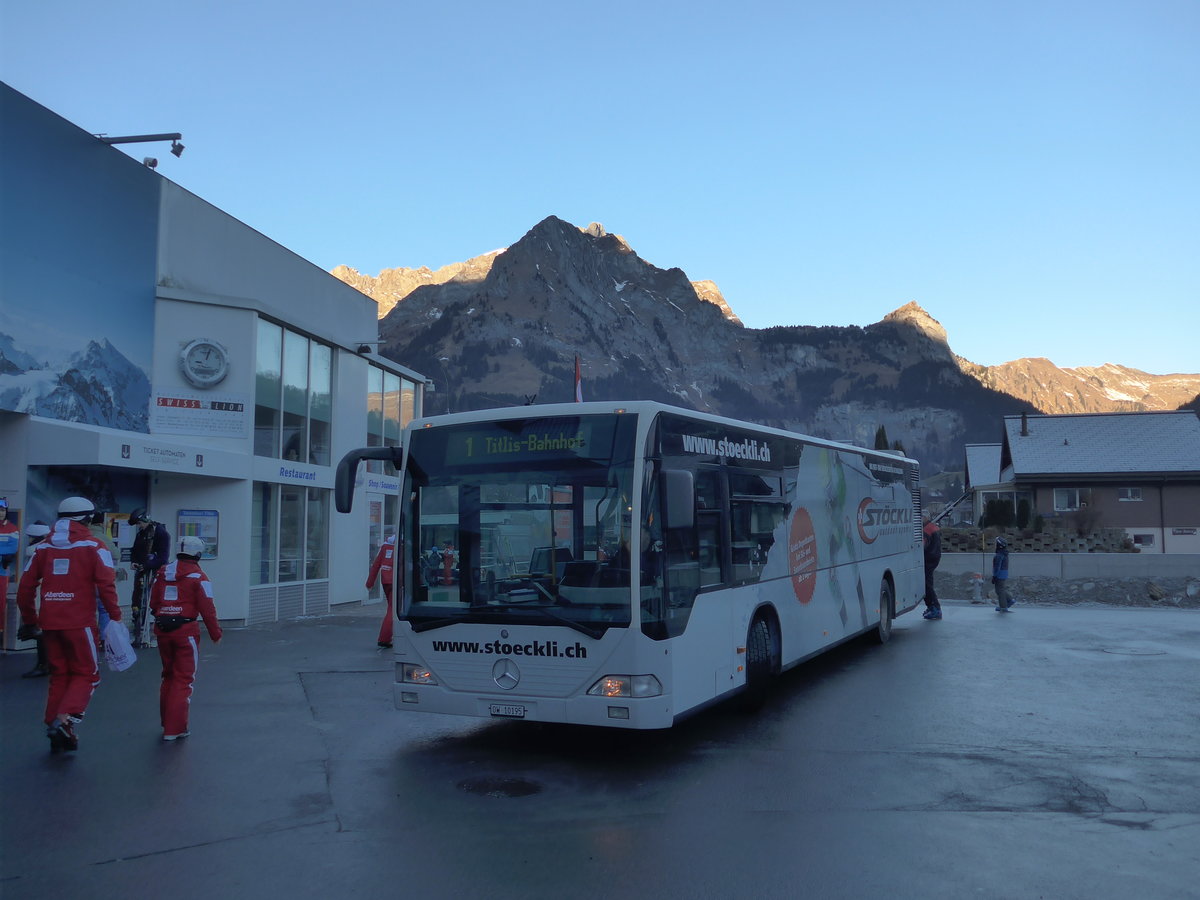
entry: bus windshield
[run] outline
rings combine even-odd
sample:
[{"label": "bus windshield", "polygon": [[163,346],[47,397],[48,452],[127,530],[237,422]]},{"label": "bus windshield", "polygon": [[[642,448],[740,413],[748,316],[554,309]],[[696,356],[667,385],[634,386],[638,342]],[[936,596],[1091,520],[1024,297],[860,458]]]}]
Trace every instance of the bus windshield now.
[{"label": "bus windshield", "polygon": [[630,554],[635,415],[605,414],[582,416],[533,417],[414,429],[410,434],[403,496],[412,498],[403,518],[407,576],[400,616],[419,631],[462,622],[565,625],[596,637],[608,628],[631,623]]}]

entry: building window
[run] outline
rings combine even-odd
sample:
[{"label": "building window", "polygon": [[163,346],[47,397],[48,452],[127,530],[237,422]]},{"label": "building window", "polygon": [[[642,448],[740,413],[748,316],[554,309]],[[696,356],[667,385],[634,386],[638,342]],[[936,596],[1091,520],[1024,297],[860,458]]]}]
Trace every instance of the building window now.
[{"label": "building window", "polygon": [[331,460],[332,378],[332,348],[312,341],[310,347],[309,390],[309,450],[312,463],[319,465],[329,465]]},{"label": "building window", "polygon": [[1063,512],[1076,511],[1081,508],[1081,493],[1079,489],[1073,488],[1056,488],[1054,491],[1054,508],[1056,512]]},{"label": "building window", "polygon": [[1147,548],[1155,546],[1155,535],[1151,533],[1152,534],[1135,534],[1132,536],[1134,545],[1140,548]]},{"label": "building window", "polygon": [[258,585],[328,578],[329,491],[295,485],[255,482],[253,495],[251,534],[251,585]]},{"label": "building window", "polygon": [[1142,489],[1139,487],[1121,487],[1117,489],[1118,501],[1142,501]]},{"label": "building window", "polygon": [[275,485],[259,482],[255,482],[253,490],[251,536],[251,556],[250,577],[251,585],[257,585],[273,583],[275,579],[276,563],[275,542]]},{"label": "building window", "polygon": [[329,465],[332,409],[332,348],[265,320],[259,320],[257,344],[254,454],[320,465]]},{"label": "building window", "polygon": [[282,327],[260,320],[258,324],[256,357],[255,422],[254,454],[258,456],[279,457],[282,369]]},{"label": "building window", "polygon": [[[368,418],[366,447],[399,446],[401,442],[401,431],[416,414],[416,384],[410,380],[372,365],[368,373],[368,395],[367,402]],[[367,471],[395,476],[396,470],[391,463],[375,460],[367,460]]]}]

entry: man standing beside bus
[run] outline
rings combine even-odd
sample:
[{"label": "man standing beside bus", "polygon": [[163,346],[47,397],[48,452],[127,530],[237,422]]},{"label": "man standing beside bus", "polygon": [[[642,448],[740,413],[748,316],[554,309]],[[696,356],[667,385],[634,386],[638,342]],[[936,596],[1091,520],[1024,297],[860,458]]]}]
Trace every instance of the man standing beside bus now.
[{"label": "man standing beside bus", "polygon": [[395,560],[396,536],[392,531],[386,537],[375,557],[366,580],[367,590],[372,589],[377,578],[381,581],[387,607],[376,644],[381,648],[391,648],[393,644],[393,580]]},{"label": "man standing beside bus", "polygon": [[923,618],[930,620],[939,620],[943,617],[939,599],[934,586],[934,572],[940,563],[941,553],[941,540],[940,529],[930,516],[926,515],[923,528],[924,560],[924,579],[925,589],[924,600],[927,608],[923,614]]}]

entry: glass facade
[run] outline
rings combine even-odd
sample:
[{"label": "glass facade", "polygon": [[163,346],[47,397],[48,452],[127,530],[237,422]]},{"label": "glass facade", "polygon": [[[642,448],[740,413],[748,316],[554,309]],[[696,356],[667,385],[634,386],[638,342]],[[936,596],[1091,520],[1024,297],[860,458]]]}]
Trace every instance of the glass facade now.
[{"label": "glass facade", "polygon": [[251,532],[251,585],[282,583],[328,578],[330,490],[295,485],[255,482],[253,496]]},{"label": "glass facade", "polygon": [[331,462],[332,390],[332,348],[261,318],[258,322],[255,401],[255,455],[328,466]]},{"label": "glass facade", "polygon": [[[416,416],[416,387],[415,382],[372,365],[368,374],[368,418],[366,447],[399,446],[401,441],[401,430]],[[396,468],[389,463],[377,460],[366,462],[367,471],[379,474],[396,475]]]},{"label": "glass facade", "polygon": [[255,425],[254,452],[256,456],[279,457],[280,438],[282,367],[282,327],[259,319],[257,333],[255,394]]},{"label": "glass facade", "polygon": [[[325,466],[333,465],[332,449],[334,348],[272,322],[260,318],[257,324],[254,455]],[[250,582],[252,586],[319,580],[329,578],[330,491],[303,485],[256,482],[253,487]],[[367,446],[399,446],[403,427],[417,414],[417,383],[373,364],[367,372]],[[392,494],[373,495],[370,537],[372,557],[388,527],[398,520],[398,499]],[[395,476],[395,468],[380,461],[368,461],[367,471]]]}]

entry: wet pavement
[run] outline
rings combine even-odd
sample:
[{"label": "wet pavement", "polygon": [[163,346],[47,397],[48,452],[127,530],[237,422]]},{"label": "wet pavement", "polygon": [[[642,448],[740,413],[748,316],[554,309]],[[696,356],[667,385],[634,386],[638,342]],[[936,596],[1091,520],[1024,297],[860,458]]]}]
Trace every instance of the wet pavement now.
[{"label": "wet pavement", "polygon": [[887,647],[850,644],[785,675],[764,711],[753,717],[719,706],[664,732],[636,733],[398,713],[391,706],[392,661],[373,647],[379,619],[374,610],[230,631],[218,647],[204,641],[188,739],[167,745],[158,740],[156,654],[149,650],[129,673],[104,673],[74,754],[51,755],[40,724],[46,681],[20,679],[33,662],[29,652],[0,657],[0,764],[4,796],[0,826],[0,896],[7,900],[65,895],[90,898],[330,896],[509,897],[1195,897],[1200,861],[1200,611],[1018,607],[1012,615],[949,601],[941,623],[902,616]]}]

